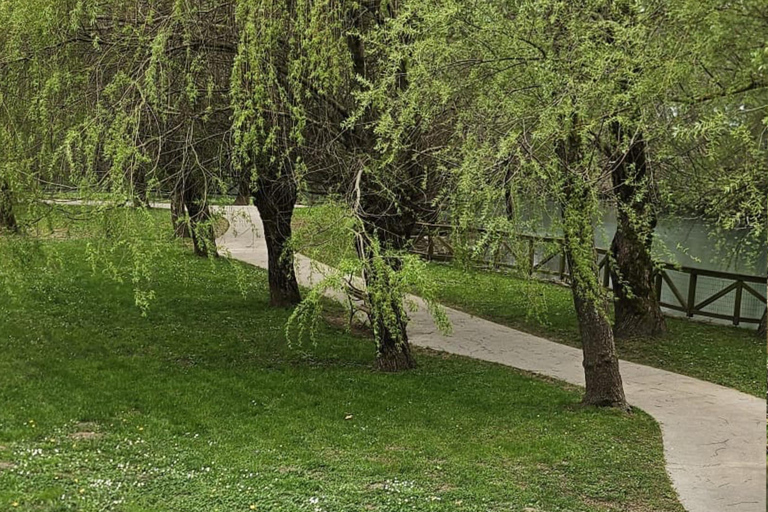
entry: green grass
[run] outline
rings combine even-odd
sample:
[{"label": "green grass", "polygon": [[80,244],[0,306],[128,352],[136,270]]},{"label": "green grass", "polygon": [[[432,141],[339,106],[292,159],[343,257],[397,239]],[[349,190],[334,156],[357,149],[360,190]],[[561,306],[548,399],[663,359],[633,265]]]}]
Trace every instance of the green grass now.
[{"label": "green grass", "polygon": [[[559,285],[521,278],[497,272],[463,268],[454,265],[429,263],[427,267],[428,276],[436,285],[436,296],[442,303],[501,324],[572,346],[580,347],[579,332],[570,290]],[[751,331],[733,327],[702,323],[679,318],[667,318],[669,334],[657,339],[617,340],[617,350],[621,358],[698,378],[733,388],[763,398],[766,393],[766,343]],[[300,248],[309,256],[333,265],[344,257],[354,257],[353,244],[338,241],[347,235],[332,208],[307,208],[297,210],[295,218]],[[329,223],[333,227],[324,230]]]},{"label": "green grass", "polygon": [[[51,511],[361,511],[603,511],[614,510],[681,511],[665,473],[659,427],[649,416],[579,407],[580,390],[494,364],[418,351],[419,368],[403,374],[385,374],[372,370],[374,352],[370,341],[323,324],[316,344],[286,344],[283,327],[290,311],[269,309],[265,272],[227,262],[195,259],[184,246],[166,242],[168,231],[155,236],[163,257],[154,262],[151,284],[157,296],[145,318],[135,306],[131,283],[120,284],[85,263],[85,240],[45,242],[56,245],[62,266],[50,273],[28,268],[33,277],[25,291],[0,307],[0,510]],[[239,292],[243,276],[249,285],[246,297]]]}]

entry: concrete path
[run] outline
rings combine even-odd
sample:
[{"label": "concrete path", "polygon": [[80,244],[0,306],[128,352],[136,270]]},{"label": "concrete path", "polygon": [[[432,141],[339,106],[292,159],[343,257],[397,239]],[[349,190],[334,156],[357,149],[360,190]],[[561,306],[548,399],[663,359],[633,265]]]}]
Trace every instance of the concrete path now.
[{"label": "concrete path", "polygon": [[[687,512],[766,512],[766,401],[725,387],[634,363],[621,361],[621,370],[628,402],[653,416],[661,426],[668,473]],[[496,324],[453,309],[446,309],[454,328],[451,336],[442,336],[435,327],[424,307],[410,314],[408,331],[411,342],[415,345],[499,363],[556,378],[577,385],[584,385],[581,351]],[[224,207],[230,223],[230,230],[219,239],[221,250],[236,259],[261,267],[267,267],[267,257],[260,218],[255,207]],[[300,284],[310,285],[330,268],[297,255],[296,268]]]}]

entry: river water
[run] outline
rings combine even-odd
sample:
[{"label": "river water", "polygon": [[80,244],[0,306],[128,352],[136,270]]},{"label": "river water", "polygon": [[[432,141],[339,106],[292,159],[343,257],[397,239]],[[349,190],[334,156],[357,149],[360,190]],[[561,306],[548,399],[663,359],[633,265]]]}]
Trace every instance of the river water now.
[{"label": "river water", "polygon": [[[768,245],[764,238],[757,240],[745,230],[722,231],[700,220],[668,216],[662,216],[659,220],[654,239],[654,254],[659,260],[686,267],[759,276],[763,278],[762,283],[747,283],[750,287],[765,297],[767,292],[765,280],[768,264]],[[603,248],[609,247],[617,226],[615,210],[605,207],[600,221],[596,227],[596,245]],[[696,288],[696,300],[697,304],[728,286],[734,281],[700,276]],[[741,316],[747,318],[759,318],[765,310],[765,304],[750,293],[742,293]],[[736,291],[731,292],[703,309],[708,312],[733,315]],[[559,237],[558,223],[549,212],[536,219],[527,221],[539,226],[535,232]],[[669,270],[668,274],[684,298],[688,297],[689,274]],[[665,283],[662,289],[662,302],[677,303],[675,296]],[[727,321],[705,318],[718,323],[731,323]],[[554,261],[546,266],[554,269],[558,263]],[[755,324],[742,324],[742,326],[754,328]],[[668,309],[669,314],[683,314]],[[696,320],[706,320],[697,315]],[[547,207],[548,212],[554,211]]]}]

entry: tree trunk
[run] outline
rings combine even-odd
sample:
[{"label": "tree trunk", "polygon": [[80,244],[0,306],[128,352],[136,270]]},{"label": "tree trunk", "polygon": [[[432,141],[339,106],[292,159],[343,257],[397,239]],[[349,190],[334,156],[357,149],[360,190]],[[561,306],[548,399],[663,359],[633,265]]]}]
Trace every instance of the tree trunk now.
[{"label": "tree trunk", "polygon": [[377,344],[376,365],[379,370],[387,372],[397,372],[415,368],[416,364],[413,358],[406,330],[407,322],[405,316],[405,312],[401,307],[395,308],[399,305],[392,304],[391,309],[395,311],[397,327],[393,329],[384,322],[380,316],[376,317],[374,331],[377,338]]},{"label": "tree trunk", "polygon": [[184,204],[188,212],[190,225],[189,226],[195,254],[202,257],[213,257],[217,256],[217,250],[213,228],[211,222],[212,218],[203,188],[199,177],[193,176],[188,176],[185,184],[184,193]]},{"label": "tree trunk", "polygon": [[[612,166],[611,174],[617,205],[617,231],[612,242],[611,249],[613,260],[610,268],[615,299],[614,306],[615,315],[614,334],[616,338],[621,338],[657,336],[666,332],[666,324],[654,286],[654,267],[651,252],[654,230],[658,221],[653,202],[653,186],[646,159],[646,144],[641,133],[627,135],[620,123],[614,123],[613,130],[620,147],[626,142],[630,143],[628,149],[619,156],[619,161]],[[627,139],[634,136],[633,140]]]},{"label": "tree trunk", "polygon": [[250,175],[245,175],[240,178],[238,185],[238,194],[235,200],[234,205],[239,206],[246,206],[251,204],[251,199],[252,195],[251,188]]},{"label": "tree trunk", "polygon": [[[599,281],[597,255],[594,240],[595,235],[593,221],[597,209],[596,198],[583,168],[580,141],[573,126],[556,148],[563,174],[562,207],[565,255],[570,269],[572,294],[581,336],[586,389],[583,404],[628,410],[622,383],[612,330],[609,320],[607,296]],[[569,121],[575,125],[577,121],[575,114]]]},{"label": "tree trunk", "polygon": [[597,254],[594,247],[594,229],[592,225],[592,219],[580,209],[569,214],[583,218],[566,221],[574,225],[566,228],[565,252],[571,274],[573,299],[581,336],[586,386],[586,391],[583,402],[588,405],[628,409],[625,397],[615,347],[613,332],[610,325],[607,299],[598,279]]},{"label": "tree trunk", "polygon": [[187,238],[191,237],[189,226],[185,218],[184,196],[183,191],[180,186],[174,188],[171,197],[171,217],[174,230],[174,235],[178,238]]},{"label": "tree trunk", "polygon": [[608,319],[606,303],[602,298],[594,299],[589,297],[579,284],[573,283],[573,294],[574,304],[579,321],[583,353],[583,365],[585,373],[586,392],[582,403],[600,407],[613,407],[626,410],[628,406],[624,395],[623,386],[610,323]]},{"label": "tree trunk", "polygon": [[146,173],[143,169],[136,169],[131,176],[133,183],[133,203],[136,208],[149,206],[148,193],[148,187]]},{"label": "tree trunk", "polygon": [[[407,333],[407,317],[402,298],[386,293],[391,290],[389,273],[399,270],[400,262],[391,258],[375,263],[374,258],[383,258],[382,254],[376,254],[366,233],[358,236],[357,247],[359,256],[365,262],[363,275],[366,286],[366,296],[365,300],[377,350],[376,363],[378,370],[389,372],[397,372],[411,369],[417,366],[413,358]],[[381,247],[395,248],[392,243],[397,244],[401,238],[389,230],[390,237],[379,237]],[[364,220],[364,225],[372,229],[375,237],[380,231]],[[388,268],[381,271],[381,263]]]},{"label": "tree trunk", "polygon": [[[357,212],[363,224],[364,232],[359,235],[357,241],[358,256],[364,261],[364,278],[366,285],[366,303],[377,349],[376,365],[381,371],[396,372],[415,368],[416,364],[412,354],[407,332],[408,317],[403,304],[403,297],[388,293],[393,289],[390,284],[391,274],[400,270],[402,263],[397,256],[382,254],[382,251],[402,251],[406,246],[415,228],[417,219],[405,206],[396,212],[392,211],[391,204],[383,194],[375,193],[362,197],[363,209]],[[374,251],[371,237],[375,237],[381,249],[378,254]],[[371,185],[364,185],[364,189],[373,192]],[[402,197],[408,196],[404,191],[400,191]],[[382,258],[378,263],[375,258]]]},{"label": "tree trunk", "polygon": [[0,180],[0,231],[7,231],[13,233],[17,233],[19,230],[13,206],[13,198],[10,188],[6,182]]},{"label": "tree trunk", "polygon": [[297,197],[296,185],[290,170],[286,170],[281,174],[274,176],[259,175],[254,196],[254,203],[258,208],[262,221],[268,254],[268,273],[271,305],[277,307],[289,307],[297,304],[302,300],[295,272],[293,251],[288,243],[292,234],[291,220]]}]

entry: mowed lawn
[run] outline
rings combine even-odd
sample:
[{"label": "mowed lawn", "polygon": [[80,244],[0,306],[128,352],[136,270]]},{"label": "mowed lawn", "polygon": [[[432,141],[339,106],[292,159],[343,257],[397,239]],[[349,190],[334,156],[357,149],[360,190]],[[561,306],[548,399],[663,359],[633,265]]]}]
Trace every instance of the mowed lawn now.
[{"label": "mowed lawn", "polygon": [[[425,271],[434,288],[434,295],[441,303],[507,326],[575,347],[581,346],[577,321],[570,289],[560,285],[519,277],[506,273],[467,268],[446,263],[427,263]],[[724,385],[763,398],[766,393],[766,345],[764,337],[757,337],[754,330],[667,317],[668,332],[664,337],[617,340],[617,350],[621,358]],[[312,257],[333,265],[342,259],[354,257],[354,247],[350,240],[339,240],[347,235],[340,212],[328,206],[296,210],[295,223],[299,241],[298,247]]]},{"label": "mowed lawn", "polygon": [[30,268],[27,285],[16,289],[15,298],[0,302],[0,510],[55,511],[444,511],[681,511],[664,469],[661,439],[657,423],[640,411],[630,414],[579,407],[580,390],[497,365],[418,350],[419,369],[399,375],[373,371],[373,343],[327,324],[321,327],[316,344],[285,341],[284,326],[290,311],[269,309],[265,272],[222,261],[198,260],[181,244],[170,241],[170,227],[162,225],[160,257],[152,263],[154,299],[145,318],[135,306],[130,279],[121,285],[86,261],[86,238],[44,242],[56,246],[60,262],[55,270],[44,272]]}]

